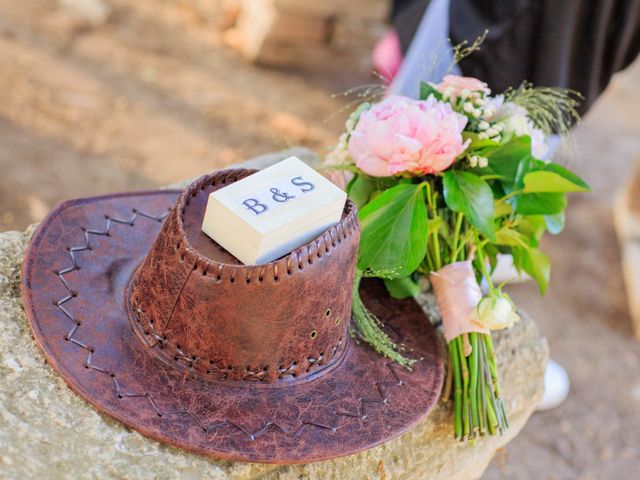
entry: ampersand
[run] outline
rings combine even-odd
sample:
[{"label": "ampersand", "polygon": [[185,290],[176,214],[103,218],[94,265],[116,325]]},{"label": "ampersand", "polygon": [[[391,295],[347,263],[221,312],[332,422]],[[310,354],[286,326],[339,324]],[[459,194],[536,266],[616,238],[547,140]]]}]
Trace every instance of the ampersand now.
[{"label": "ampersand", "polygon": [[274,200],[280,203],[283,203],[291,199],[295,198],[295,196],[294,195],[290,195],[285,192],[279,192],[281,191],[277,188],[270,188],[270,192],[274,195],[272,195],[273,200]]}]

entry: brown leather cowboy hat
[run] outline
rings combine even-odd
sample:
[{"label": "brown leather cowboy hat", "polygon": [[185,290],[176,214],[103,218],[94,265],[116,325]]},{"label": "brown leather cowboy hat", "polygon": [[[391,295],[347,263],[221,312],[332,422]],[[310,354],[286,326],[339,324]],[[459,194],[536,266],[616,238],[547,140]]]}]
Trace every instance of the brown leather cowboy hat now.
[{"label": "brown leather cowboy hat", "polygon": [[443,379],[443,356],[435,333],[416,302],[390,299],[382,285],[368,282],[361,292],[367,304],[386,324],[391,335],[412,350],[411,355],[421,359],[410,371],[387,360],[349,336],[351,289],[359,232],[355,207],[347,201],[341,222],[307,245],[278,260],[263,266],[244,266],[199,230],[209,192],[251,174],[252,170],[226,170],[202,177],[181,192],[169,190],[122,194],[74,200],[61,204],[42,222],[32,240],[23,264],[22,289],[24,305],[36,339],[47,359],[73,389],[95,407],[145,435],[180,448],[223,459],[278,463],[308,462],[350,454],[379,444],[404,432],[428,414],[438,398]]}]

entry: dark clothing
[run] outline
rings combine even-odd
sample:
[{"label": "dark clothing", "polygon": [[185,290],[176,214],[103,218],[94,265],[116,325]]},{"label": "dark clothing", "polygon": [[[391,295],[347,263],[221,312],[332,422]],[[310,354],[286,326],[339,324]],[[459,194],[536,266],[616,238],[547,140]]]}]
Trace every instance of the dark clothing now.
[{"label": "dark clothing", "polygon": [[390,14],[391,20],[395,27],[399,38],[403,54],[405,55],[417,30],[423,15],[429,3],[429,0],[393,0],[392,9]]},{"label": "dark clothing", "polygon": [[[454,45],[466,40],[471,41],[488,29],[488,34],[482,48],[459,63],[463,73],[486,81],[494,92],[500,92],[511,86],[515,87],[526,80],[538,85],[572,88],[586,97],[580,109],[584,114],[608,84],[613,74],[627,67],[636,57],[640,49],[640,0],[450,0],[450,36]],[[402,24],[395,21],[402,40],[402,30],[411,28],[409,22]],[[414,36],[417,26],[410,32],[404,32],[404,36]],[[410,5],[425,4],[424,0],[416,0]],[[396,12],[396,19],[403,19],[402,13]]]}]

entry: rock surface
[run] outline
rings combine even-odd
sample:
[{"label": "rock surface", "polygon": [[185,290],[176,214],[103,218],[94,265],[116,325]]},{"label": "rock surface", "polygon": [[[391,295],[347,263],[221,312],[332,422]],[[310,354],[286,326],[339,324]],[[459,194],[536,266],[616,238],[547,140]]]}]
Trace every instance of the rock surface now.
[{"label": "rock surface", "polygon": [[[331,461],[302,465],[284,466],[219,462],[171,448],[145,438],[108,417],[100,414],[71,391],[46,362],[33,340],[20,302],[20,267],[25,248],[33,231],[33,226],[25,232],[0,232],[0,479],[45,478],[52,479],[75,478],[158,478],[252,480],[347,479],[472,479],[480,477],[496,451],[517,434],[525,423],[542,393],[544,369],[548,353],[546,341],[540,334],[535,323],[527,316],[511,330],[494,335],[506,407],[512,426],[504,436],[481,439],[475,446],[458,443],[452,439],[453,417],[450,404],[440,403],[423,423],[395,440],[365,452]],[[296,149],[251,160],[251,166],[261,167],[295,153],[313,162],[313,156],[309,151]]]}]

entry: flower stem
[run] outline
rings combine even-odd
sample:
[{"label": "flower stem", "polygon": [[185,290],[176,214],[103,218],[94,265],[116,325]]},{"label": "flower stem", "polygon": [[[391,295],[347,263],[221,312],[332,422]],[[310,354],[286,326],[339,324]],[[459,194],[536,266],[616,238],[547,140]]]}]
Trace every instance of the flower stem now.
[{"label": "flower stem", "polygon": [[451,250],[452,253],[450,263],[453,263],[457,261],[458,247],[460,239],[460,233],[464,216],[462,212],[458,212],[454,229],[454,235]]},{"label": "flower stem", "polygon": [[480,413],[479,417],[480,421],[480,435],[485,435],[487,428],[487,420],[486,422],[487,410],[486,394],[485,385],[486,385],[483,373],[483,367],[486,363],[486,353],[484,347],[484,343],[481,338],[478,343],[479,367],[480,371],[478,388],[477,390],[480,407]]},{"label": "flower stem", "polygon": [[478,348],[477,333],[470,333],[469,337],[471,344],[472,351],[469,360],[470,369],[471,375],[470,379],[469,394],[471,406],[472,420],[472,431],[475,433],[480,424],[478,411],[477,396],[479,366],[478,359],[479,361]]},{"label": "flower stem", "polygon": [[454,417],[454,435],[456,439],[462,439],[462,388],[461,371],[459,359],[459,355],[457,346],[458,344],[457,339],[455,339],[449,343],[449,348],[451,360],[451,367],[453,371],[454,385],[454,408],[455,412]]},{"label": "flower stem", "polygon": [[467,359],[464,354],[463,339],[461,335],[454,340],[458,342],[458,350],[462,374],[463,391],[462,392],[462,409],[464,413],[463,418],[463,437],[468,437],[470,430],[470,420],[468,412],[469,398],[468,399],[469,385],[469,372],[467,363]]},{"label": "flower stem", "polygon": [[[487,403],[487,418],[488,422],[487,424],[490,435],[495,435],[498,424],[493,402],[493,397],[490,391],[487,393],[492,401]],[[485,385],[486,390],[490,390],[489,385]]]},{"label": "flower stem", "polygon": [[498,378],[495,353],[493,348],[491,336],[489,335],[484,335],[484,341],[487,354],[488,358],[488,362],[490,373],[492,378],[493,388],[496,396],[500,396],[500,392]]}]

